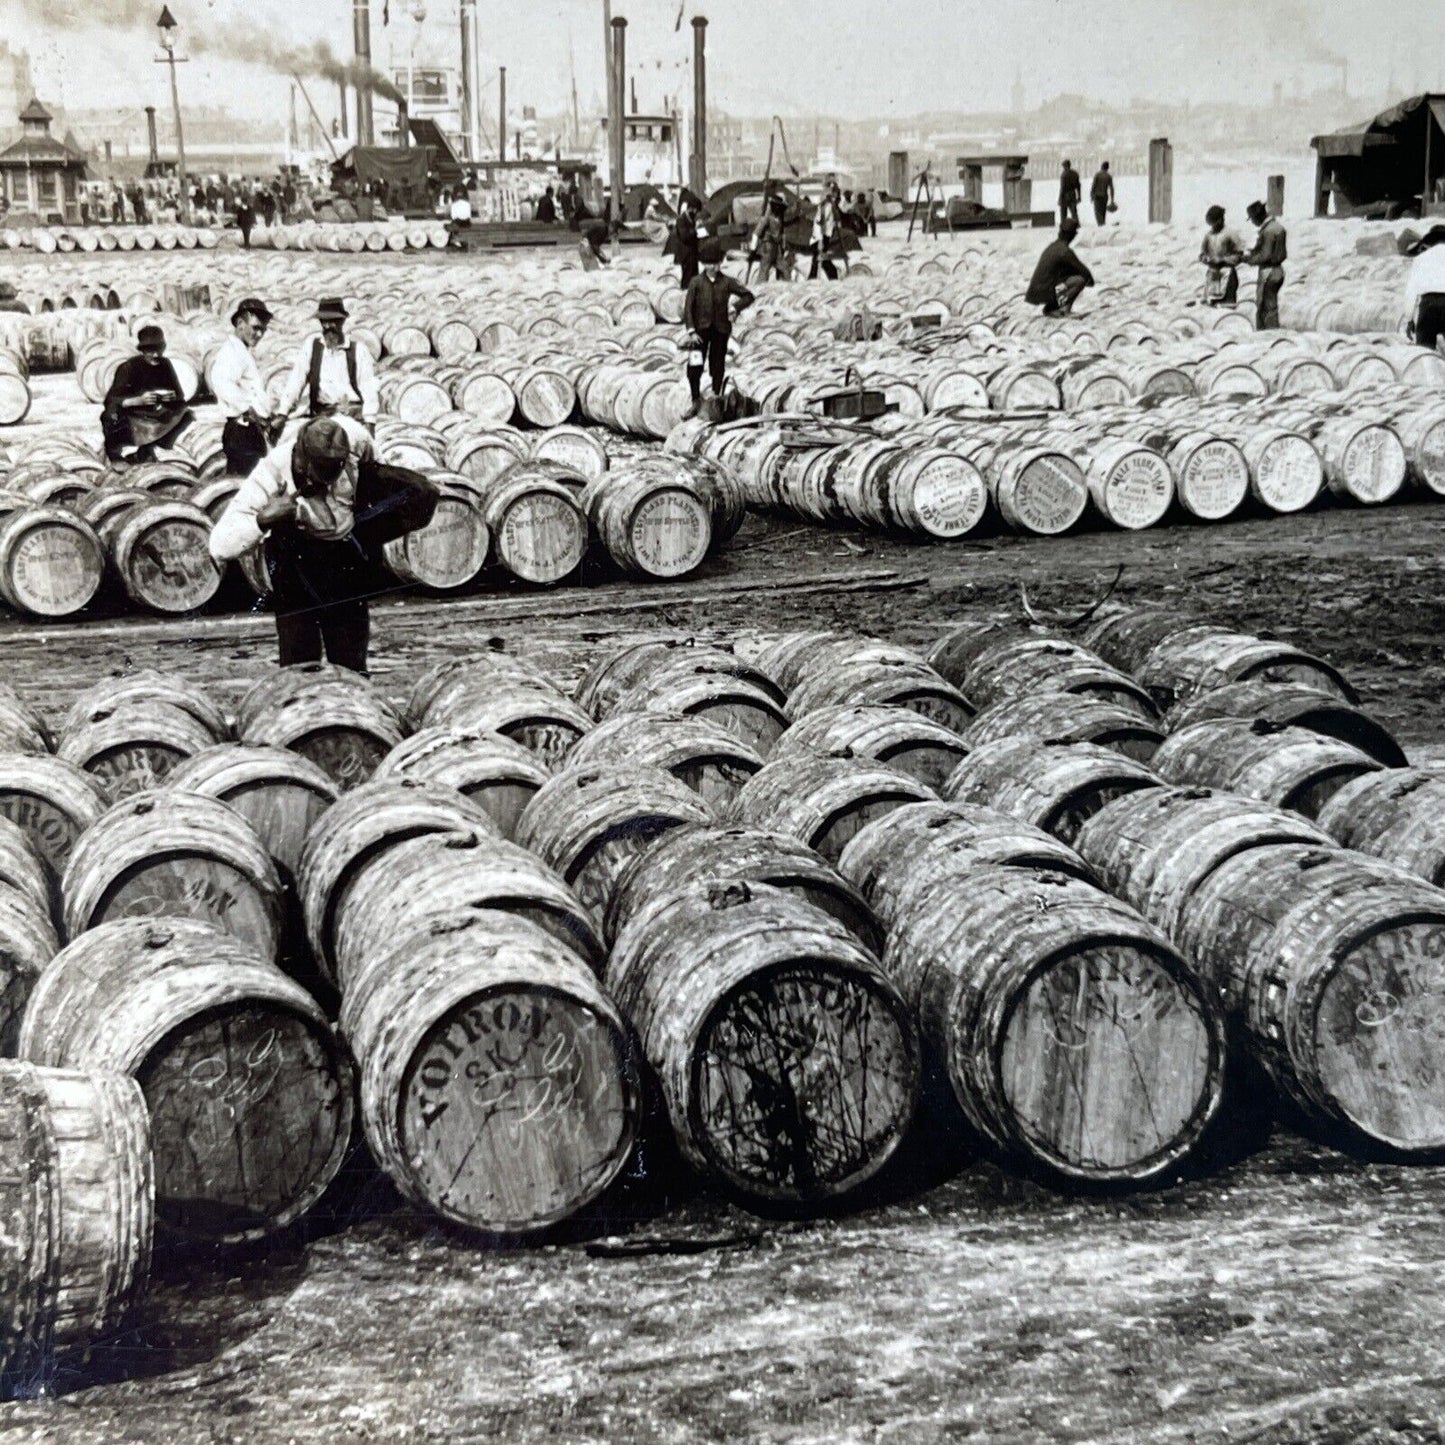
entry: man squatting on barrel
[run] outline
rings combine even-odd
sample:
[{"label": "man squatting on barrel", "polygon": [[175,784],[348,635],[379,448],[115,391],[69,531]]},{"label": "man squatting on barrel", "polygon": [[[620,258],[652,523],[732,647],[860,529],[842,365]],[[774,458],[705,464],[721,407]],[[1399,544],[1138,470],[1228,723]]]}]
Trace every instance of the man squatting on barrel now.
[{"label": "man squatting on barrel", "polygon": [[701,404],[701,379],[705,364],[709,368],[714,396],[721,398],[724,389],[727,349],[732,327],[731,299],[737,296],[739,312],[754,303],[754,293],[720,270],[723,254],[722,244],[711,237],[699,248],[703,271],[688,284],[684,305],[684,323],[693,334],[687,372],[692,401],[686,417],[696,416]]},{"label": "man squatting on barrel", "polygon": [[275,614],[281,666],[320,660],[323,650],[329,662],[365,673],[369,639],[368,595],[381,587],[378,557],[384,543],[428,525],[436,508],[437,493],[420,474],[378,463],[367,429],[348,416],[316,417],[262,459],[243,482],[212,529],[209,551],[218,564],[233,560],[262,543]]},{"label": "man squatting on barrel", "polygon": [[262,301],[250,296],[239,303],[232,315],[233,334],[219,349],[210,369],[209,382],[226,419],[221,437],[229,476],[246,477],[266,453],[273,428],[270,401],[253,354],[273,315]]},{"label": "man squatting on barrel", "polygon": [[1096,285],[1092,273],[1072,249],[1072,242],[1079,230],[1077,219],[1061,224],[1057,239],[1049,244],[1041,254],[1025,295],[1026,303],[1042,306],[1043,315],[1070,314],[1079,295],[1084,289]]},{"label": "man squatting on barrel", "polygon": [[171,362],[165,356],[165,335],[159,325],[142,325],[137,335],[138,354],[119,364],[102,406],[101,420],[107,458],[114,463],[138,464],[153,461],[157,447],[169,447],[194,417],[187,407],[179,380]]}]

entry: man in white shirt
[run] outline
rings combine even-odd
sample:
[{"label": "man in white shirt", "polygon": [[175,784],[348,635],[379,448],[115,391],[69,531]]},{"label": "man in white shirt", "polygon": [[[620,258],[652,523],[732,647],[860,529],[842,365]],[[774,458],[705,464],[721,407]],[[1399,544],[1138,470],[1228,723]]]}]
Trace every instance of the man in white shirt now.
[{"label": "man in white shirt", "polygon": [[276,408],[280,416],[288,418],[302,401],[309,417],[341,415],[362,422],[368,427],[374,426],[379,410],[379,392],[372,358],[367,348],[345,340],[346,307],[338,297],[321,300],[317,313],[321,335],[309,338],[300,348]]},{"label": "man in white shirt", "polygon": [[466,191],[459,188],[455,193],[450,208],[450,220],[454,226],[470,227],[472,218],[472,206]]},{"label": "man in white shirt", "polygon": [[1408,334],[1419,344],[1435,351],[1438,339],[1445,334],[1445,226],[1436,225],[1408,249],[1415,257],[1407,278],[1406,302],[1409,315]]},{"label": "man in white shirt", "polygon": [[239,303],[232,315],[233,335],[223,343],[211,365],[208,380],[226,418],[222,441],[230,475],[246,477],[266,453],[271,425],[271,408],[269,398],[252,353],[268,327],[273,315],[262,301],[250,296]]}]

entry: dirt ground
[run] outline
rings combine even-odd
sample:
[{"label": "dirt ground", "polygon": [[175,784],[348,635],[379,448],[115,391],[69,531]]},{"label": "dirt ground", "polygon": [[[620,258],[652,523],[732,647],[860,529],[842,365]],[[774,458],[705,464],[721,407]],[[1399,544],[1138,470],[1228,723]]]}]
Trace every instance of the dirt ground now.
[{"label": "dirt ground", "polygon": [[[1023,1178],[924,1127],[871,1197],[835,1219],[764,1220],[692,1191],[654,1138],[625,1187],[564,1235],[528,1248],[492,1248],[415,1215],[360,1169],[338,1195],[336,1216],[263,1254],[190,1263],[165,1255],[136,1335],[60,1377],[53,1397],[0,1405],[0,1441],[127,1442],[695,1441],[1264,1442],[1445,1442],[1444,1173],[1350,1158],[1254,1111],[1249,1127],[1217,1138],[1190,1178],[1146,1195],[1075,1198]],[[1409,748],[1441,744],[1445,508],[1421,504],[1125,534],[1097,531],[1045,542],[1002,537],[938,548],[751,517],[734,548],[685,584],[638,586],[606,580],[561,592],[500,591],[444,602],[383,598],[374,612],[377,682],[398,697],[429,662],[501,640],[575,677],[589,654],[648,630],[731,639],[800,628],[843,627],[921,646],[964,618],[1018,615],[1021,582],[1039,613],[1067,616],[1084,608],[1124,568],[1117,596],[1186,608],[1204,619],[1287,637],[1333,659]],[[0,621],[0,675],[57,714],[81,686],[128,664],[188,671],[228,696],[271,665],[270,619],[259,616],[213,616],[182,624],[116,617],[73,628]]]}]

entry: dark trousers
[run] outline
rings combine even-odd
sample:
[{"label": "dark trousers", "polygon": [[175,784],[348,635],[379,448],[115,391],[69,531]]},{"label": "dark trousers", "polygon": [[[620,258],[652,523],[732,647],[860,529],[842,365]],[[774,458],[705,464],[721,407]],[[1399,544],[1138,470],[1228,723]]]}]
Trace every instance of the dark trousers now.
[{"label": "dark trousers", "polygon": [[870,214],[868,218],[868,224],[869,234],[872,238],[877,236],[877,221],[875,216]]},{"label": "dark trousers", "polygon": [[1280,324],[1278,300],[1279,293],[1284,281],[1284,271],[1278,267],[1260,268],[1257,279],[1256,308],[1256,330],[1278,329]]},{"label": "dark trousers", "polygon": [[278,529],[265,543],[265,559],[271,584],[281,666],[321,660],[323,652],[328,662],[360,672],[366,672],[369,641],[368,575],[365,561],[355,541],[321,542],[296,535],[291,529]]},{"label": "dark trousers", "polygon": [[696,278],[699,273],[699,261],[696,251],[679,254],[677,259],[680,270],[680,287],[685,290],[691,281]]},{"label": "dark trousers", "polygon": [[1435,350],[1438,339],[1445,334],[1445,293],[1426,293],[1420,297],[1416,322],[1415,339],[1420,346]]},{"label": "dark trousers", "polygon": [[1103,227],[1106,223],[1108,202],[1106,198],[1096,198],[1092,201],[1097,225]]},{"label": "dark trousers", "polygon": [[321,661],[323,654],[333,664],[362,673],[366,672],[369,641],[369,607],[365,600],[353,599],[304,612],[275,614],[280,666]]},{"label": "dark trousers", "polygon": [[693,360],[688,367],[688,378],[693,400],[699,400],[701,392],[700,385],[704,364],[709,371],[714,394],[721,396],[725,380],[728,332],[717,328],[711,328],[700,334],[703,345],[701,354],[693,352]]},{"label": "dark trousers", "polygon": [[1059,208],[1061,225],[1070,220],[1077,224],[1079,219],[1077,199],[1060,198]]},{"label": "dark trousers", "polygon": [[838,279],[838,272],[825,247],[813,247],[808,280],[817,279],[820,267],[828,279],[833,280]]},{"label": "dark trousers", "polygon": [[265,434],[260,426],[240,418],[228,418],[225,424],[222,435],[222,445],[227,461],[228,475],[247,477],[268,450]]}]

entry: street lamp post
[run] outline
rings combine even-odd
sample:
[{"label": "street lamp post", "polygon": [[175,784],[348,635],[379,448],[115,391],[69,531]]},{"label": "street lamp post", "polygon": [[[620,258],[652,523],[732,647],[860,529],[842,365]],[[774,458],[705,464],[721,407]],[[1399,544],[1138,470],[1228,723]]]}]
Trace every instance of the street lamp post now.
[{"label": "street lamp post", "polygon": [[186,57],[176,57],[175,52],[177,22],[164,4],[157,22],[159,41],[164,54],[155,61],[168,65],[177,145],[177,174],[179,197],[178,214],[182,224],[190,224],[190,204],[182,123],[178,95],[176,72],[176,63],[186,63]]}]

